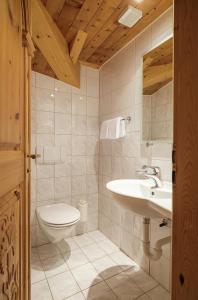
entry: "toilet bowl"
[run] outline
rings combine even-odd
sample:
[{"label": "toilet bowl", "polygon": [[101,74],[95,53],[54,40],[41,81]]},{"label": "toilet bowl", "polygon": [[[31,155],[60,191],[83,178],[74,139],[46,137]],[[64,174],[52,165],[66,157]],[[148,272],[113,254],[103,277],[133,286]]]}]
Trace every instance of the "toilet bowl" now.
[{"label": "toilet bowl", "polygon": [[80,219],[80,211],[74,207],[71,206],[64,203],[57,203],[59,204],[54,204],[38,207],[37,206],[36,212],[39,224],[41,228],[48,238],[52,243],[56,243],[69,236],[72,231],[77,223]]}]

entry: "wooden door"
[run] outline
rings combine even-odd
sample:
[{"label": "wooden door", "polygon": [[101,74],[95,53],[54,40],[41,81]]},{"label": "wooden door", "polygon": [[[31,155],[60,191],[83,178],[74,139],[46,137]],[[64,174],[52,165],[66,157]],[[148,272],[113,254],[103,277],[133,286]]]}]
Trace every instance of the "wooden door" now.
[{"label": "wooden door", "polygon": [[176,149],[176,155],[174,159],[176,170],[176,182],[174,187],[173,202],[173,264],[172,287],[172,300],[198,300],[198,30],[198,0],[175,0],[174,6],[175,22],[174,53],[174,98],[175,102],[174,113],[174,138]]},{"label": "wooden door", "polygon": [[29,16],[29,1],[15,0],[0,0],[0,34],[1,38],[0,45],[0,300],[28,300],[30,292],[29,285],[29,208],[28,185],[29,180],[28,171],[28,166],[29,162],[26,159],[29,148],[28,135],[28,108],[30,77],[30,58],[28,51],[26,37],[30,27]]}]

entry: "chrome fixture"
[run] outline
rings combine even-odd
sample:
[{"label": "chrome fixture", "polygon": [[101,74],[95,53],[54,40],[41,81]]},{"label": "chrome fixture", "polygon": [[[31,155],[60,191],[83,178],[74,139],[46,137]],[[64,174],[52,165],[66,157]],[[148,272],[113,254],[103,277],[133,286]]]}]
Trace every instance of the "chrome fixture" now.
[{"label": "chrome fixture", "polygon": [[145,177],[153,180],[154,182],[154,186],[151,187],[151,189],[158,188],[162,187],[162,184],[160,179],[155,175],[145,174]]},{"label": "chrome fixture", "polygon": [[151,166],[143,165],[142,169],[141,170],[137,170],[136,173],[142,173],[146,178],[150,178],[154,181],[155,185],[151,187],[153,188],[157,188],[162,186],[162,184],[160,178],[160,168],[156,166]]},{"label": "chrome fixture", "polygon": [[160,167],[154,166],[150,166],[144,165],[143,164],[142,169],[138,170],[136,170],[136,173],[140,173],[144,174],[153,175],[159,178],[160,178]]},{"label": "chrome fixture", "polygon": [[122,121],[126,121],[130,122],[131,120],[131,116],[127,116],[129,117],[124,117],[124,118],[120,120]]}]

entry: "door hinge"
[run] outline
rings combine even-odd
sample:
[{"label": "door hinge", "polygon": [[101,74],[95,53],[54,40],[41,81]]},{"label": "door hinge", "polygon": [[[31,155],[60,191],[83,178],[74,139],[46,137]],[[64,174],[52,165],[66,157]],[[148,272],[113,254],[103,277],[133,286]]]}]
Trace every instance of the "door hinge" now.
[{"label": "door hinge", "polygon": [[176,145],[177,144],[173,143],[172,156],[172,182],[173,186],[176,185],[176,168],[177,170],[176,165]]}]

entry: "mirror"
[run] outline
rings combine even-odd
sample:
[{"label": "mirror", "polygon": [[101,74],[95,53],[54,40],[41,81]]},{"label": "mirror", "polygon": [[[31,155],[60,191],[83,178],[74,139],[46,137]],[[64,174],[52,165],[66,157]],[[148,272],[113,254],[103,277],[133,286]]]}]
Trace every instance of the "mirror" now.
[{"label": "mirror", "polygon": [[173,38],[170,38],[143,56],[143,110],[142,125],[142,137],[143,141],[149,142],[154,141],[163,142],[172,142],[173,136]]}]

